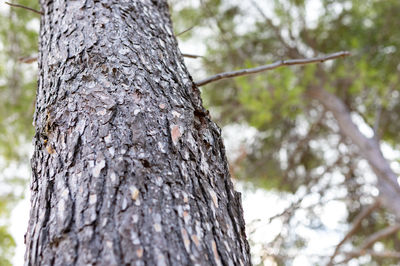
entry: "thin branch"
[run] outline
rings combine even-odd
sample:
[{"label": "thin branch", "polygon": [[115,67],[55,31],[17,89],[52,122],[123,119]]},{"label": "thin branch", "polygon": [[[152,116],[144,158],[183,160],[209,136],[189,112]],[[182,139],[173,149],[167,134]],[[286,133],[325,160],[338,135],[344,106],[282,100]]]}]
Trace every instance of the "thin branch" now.
[{"label": "thin branch", "polygon": [[379,106],[378,106],[376,111],[374,127],[373,126],[374,133],[374,137],[378,142],[380,138],[379,135],[379,127],[381,116],[382,109],[382,105],[380,103]]},{"label": "thin branch", "polygon": [[32,63],[36,61],[37,61],[38,57],[36,56],[32,56],[34,57],[22,57],[17,60],[23,63],[27,63],[26,64]]},{"label": "thin branch", "polygon": [[[368,254],[372,256],[377,256],[382,257],[382,253],[378,253],[372,250],[366,250],[369,248],[376,242],[381,239],[393,234],[400,230],[400,224],[396,224],[391,226],[390,226],[379,231],[375,233],[366,239],[366,240],[360,247],[360,248],[354,251],[344,253],[347,254],[347,258],[346,258],[342,261],[336,264],[342,264],[346,263],[354,258]],[[385,252],[386,255],[391,254],[393,254],[393,252]],[[397,251],[396,257],[399,253]]]},{"label": "thin branch", "polygon": [[335,95],[323,89],[316,87],[308,89],[306,93],[311,99],[318,100],[326,109],[332,113],[338,124],[341,134],[347,137],[352,143],[358,147],[360,153],[367,161],[378,178],[378,186],[380,193],[380,198],[384,199],[382,203],[396,215],[397,219],[400,219],[400,205],[395,203],[400,200],[400,187],[398,181],[397,182],[398,176],[391,168],[387,160],[383,156],[378,143],[375,139],[366,137],[353,122],[349,109],[342,100]]},{"label": "thin branch", "polygon": [[28,10],[37,14],[43,15],[43,12],[40,11],[29,7],[24,6],[19,4],[15,4],[7,2],[4,3],[12,7],[21,8]]},{"label": "thin branch", "polygon": [[197,59],[196,58],[202,57],[204,56],[190,54],[182,53],[183,58],[184,57]]},{"label": "thin branch", "polygon": [[[387,251],[377,252],[373,250],[354,250],[356,251],[346,252],[345,253],[346,255],[352,258],[354,258],[362,256],[368,254],[374,257],[383,258],[389,258],[400,259],[400,252],[392,251]],[[338,263],[341,264],[345,263],[348,261],[343,260],[345,261]]]},{"label": "thin branch", "polygon": [[381,202],[378,198],[375,202],[360,212],[355,218],[352,227],[336,247],[334,252],[330,259],[328,266],[334,265],[333,264],[334,259],[339,252],[340,249],[343,244],[352,236],[357,232],[363,220],[372,213],[375,209],[379,207],[380,203]]},{"label": "thin branch", "polygon": [[219,80],[224,79],[247,75],[258,73],[278,68],[283,66],[298,65],[302,65],[314,63],[319,63],[324,62],[328,60],[336,59],[342,57],[346,57],[350,55],[350,52],[346,51],[338,52],[324,56],[306,59],[299,59],[283,60],[270,64],[248,69],[245,69],[229,72],[220,73],[199,81],[195,83],[199,87]]},{"label": "thin branch", "polygon": [[304,197],[305,196],[301,197],[294,202],[290,204],[290,206],[285,209],[281,212],[269,218],[267,223],[269,224],[274,220],[277,218],[284,216],[288,214],[291,214],[301,203],[304,199]]},{"label": "thin branch", "polygon": [[[295,201],[291,203],[291,205],[281,212],[280,213],[273,216],[268,219],[268,223],[271,223],[274,219],[292,214],[296,209],[296,208],[300,206],[305,198],[309,195],[310,190],[313,185],[318,183],[318,181],[322,179],[320,178],[323,176],[328,172],[332,170],[341,160],[341,158],[338,158],[335,162],[328,166],[326,168],[324,172],[320,174],[315,178],[313,178],[314,181],[309,182],[306,189],[307,192],[301,197],[299,198]],[[324,202],[320,201],[318,203],[310,205],[304,208],[305,209],[309,209],[320,204],[322,205],[323,203]],[[327,184],[320,190],[316,192],[320,194],[322,190],[326,190],[330,188],[329,184]],[[331,199],[327,201],[336,200],[340,199],[339,198],[335,198],[337,199]]]},{"label": "thin branch", "polygon": [[308,143],[314,136],[315,132],[316,134],[318,130],[318,128],[321,124],[321,123],[325,116],[326,112],[322,112],[316,122],[312,123],[310,128],[304,138],[303,138],[296,142],[297,146],[295,148],[288,157],[289,158],[287,164],[288,164],[287,168],[284,172],[283,179],[281,183],[280,182],[280,186],[283,186],[289,179],[289,174],[290,170],[294,168],[296,158],[295,154],[300,154],[301,152]]},{"label": "thin branch", "polygon": [[366,240],[360,247],[361,250],[366,250],[366,249],[371,247],[373,244],[381,239],[393,234],[400,230],[400,224],[395,224],[391,226],[389,226],[373,234],[369,237]]},{"label": "thin branch", "polygon": [[195,27],[193,26],[192,26],[188,28],[181,32],[180,32],[175,35],[177,37],[184,34],[189,31],[193,29]]}]

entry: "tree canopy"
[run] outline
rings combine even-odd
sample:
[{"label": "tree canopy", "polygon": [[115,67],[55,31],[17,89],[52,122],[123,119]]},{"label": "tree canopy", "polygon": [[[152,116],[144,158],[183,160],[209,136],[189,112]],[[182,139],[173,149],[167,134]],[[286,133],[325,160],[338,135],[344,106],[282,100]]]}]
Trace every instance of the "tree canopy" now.
[{"label": "tree canopy", "polygon": [[[293,246],[298,251],[307,248],[307,241],[296,232],[299,212],[306,212],[304,223],[313,230],[325,230],[320,217],[322,210],[329,202],[343,202],[347,210],[347,219],[342,222],[353,227],[366,209],[374,205],[377,196],[376,177],[355,143],[344,134],[333,114],[319,101],[309,95],[312,89],[321,88],[333,95],[345,105],[355,124],[367,138],[372,137],[378,139],[390,165],[399,174],[398,145],[399,67],[399,38],[397,34],[396,15],[400,7],[399,1],[271,1],[267,3],[262,1],[203,1],[196,7],[188,3],[177,15],[186,27],[195,26],[192,30],[185,34],[184,39],[197,38],[203,32],[208,35],[203,40],[207,51],[202,58],[202,68],[208,75],[228,70],[253,67],[282,59],[311,57],[348,49],[353,55],[349,58],[323,64],[278,69],[262,74],[221,81],[206,86],[203,90],[203,95],[213,115],[221,125],[241,124],[257,130],[252,142],[238,145],[237,153],[231,159],[231,168],[235,177],[263,188],[295,196],[288,208],[274,218],[282,220],[283,228],[273,241],[265,244],[263,256],[285,265],[293,259]],[[348,232],[350,247],[338,250],[334,257],[324,259],[335,263],[359,257],[358,251],[371,249],[371,261],[383,265],[391,265],[397,261],[399,254],[375,254],[373,249],[381,245],[385,251],[398,250],[399,244],[398,225],[384,208],[379,208],[370,215],[363,217],[363,221],[354,232],[342,231],[345,236]],[[380,232],[384,228],[394,229],[373,247],[377,240],[370,242],[369,235]],[[327,253],[322,251],[313,258],[314,264],[320,261],[319,255]],[[313,204],[304,204],[312,199]]]}]

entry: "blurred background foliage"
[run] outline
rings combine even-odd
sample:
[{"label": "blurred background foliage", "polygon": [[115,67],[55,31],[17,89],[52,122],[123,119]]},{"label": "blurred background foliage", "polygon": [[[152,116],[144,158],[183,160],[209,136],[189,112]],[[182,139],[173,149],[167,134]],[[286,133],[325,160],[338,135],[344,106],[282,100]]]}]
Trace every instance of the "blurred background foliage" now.
[{"label": "blurred background foliage", "polygon": [[[37,43],[39,19],[38,15],[20,8],[11,8],[2,1],[0,5],[0,109],[0,265],[11,265],[12,257],[14,253],[15,242],[8,230],[10,223],[10,213],[18,201],[23,198],[29,178],[23,170],[29,162],[30,145],[34,130],[32,124],[34,108],[34,99],[36,91],[36,64],[25,64],[36,56],[38,47]],[[39,5],[36,1],[20,0],[19,4],[39,9]]]},{"label": "blurred background foliage", "polygon": [[[213,118],[222,127],[234,131],[233,147],[228,154],[232,176],[248,185],[247,194],[255,188],[261,188],[276,194],[287,202],[286,207],[268,220],[251,221],[248,225],[254,265],[291,265],[300,253],[307,251],[309,239],[298,228],[307,228],[318,233],[329,230],[322,220],[324,211],[332,202],[344,205],[347,213],[334,232],[343,237],[377,195],[376,179],[354,145],[340,134],[336,121],[318,102],[307,97],[307,91],[312,88],[323,88],[340,98],[348,107],[356,124],[368,135],[375,129],[379,138],[390,154],[389,162],[398,175],[400,167],[399,150],[400,110],[399,92],[400,33],[398,29],[398,15],[400,11],[400,2],[396,0],[247,0],[169,0],[176,33],[192,28],[177,38],[190,50],[182,51],[203,56],[189,62],[194,76],[203,77],[225,71],[258,66],[279,60],[311,57],[343,50],[352,51],[351,58],[335,60],[323,64],[280,68],[266,73],[216,82],[202,88],[203,99]],[[37,55],[37,32],[40,16],[23,9],[2,7],[0,15],[0,51],[0,168],[0,265],[9,265],[15,244],[7,230],[10,212],[18,199],[22,197],[27,178],[15,170],[28,162],[29,144],[33,135],[32,119],[36,86],[36,63],[25,64]],[[370,236],[382,229],[395,225],[393,215],[380,207],[364,218],[343,248],[345,252],[337,255],[332,261],[336,263],[350,259],[354,265],[395,265],[399,262],[400,235],[397,231],[364,248],[376,253],[350,254],[369,240]],[[278,232],[269,232],[273,239],[260,243],[252,240],[258,228],[278,220],[281,226]],[[313,265],[326,265],[334,251],[334,247],[309,256],[308,262]],[[39,9],[37,1],[19,0],[19,4]],[[268,201],[263,205],[268,209]]]},{"label": "blurred background foliage", "polygon": [[[321,220],[324,208],[333,202],[343,204],[346,208],[346,216],[336,230],[343,237],[360,214],[373,203],[378,193],[375,176],[350,140],[340,134],[338,125],[334,118],[319,102],[307,97],[307,91],[313,88],[321,88],[334,94],[345,103],[351,113],[354,122],[368,138],[375,132],[384,147],[390,164],[395,172],[399,174],[399,148],[400,36],[398,29],[400,2],[395,0],[382,1],[376,0],[274,0],[268,1],[256,0],[242,1],[202,0],[184,1],[176,0],[171,3],[176,32],[192,27],[190,31],[179,37],[181,44],[195,40],[205,46],[203,54],[194,76],[203,77],[217,73],[262,65],[279,60],[312,57],[344,50],[352,52],[351,58],[340,59],[322,64],[280,68],[269,72],[211,83],[202,89],[204,102],[219,125],[226,128],[234,124],[243,125],[254,132],[251,141],[236,141],[237,149],[229,156],[233,177],[257,188],[263,188],[290,199],[288,207],[268,221],[260,221],[249,224],[248,231],[278,219],[282,225],[280,230],[271,241],[263,243],[260,251],[253,255],[255,264],[274,263],[281,265],[291,265],[297,255],[308,249],[307,238],[299,234],[299,214],[303,217],[302,226],[317,231],[329,230]],[[381,208],[364,218],[356,232],[352,233],[341,253],[331,259],[331,263],[350,261],[355,265],[396,265],[399,260],[400,240],[398,229],[367,247],[363,246],[372,234],[388,226],[396,226],[393,215]],[[307,261],[313,265],[326,265],[334,251],[333,247],[313,254]],[[364,254],[353,252],[359,248],[364,248]],[[244,134],[246,130],[238,130],[237,134]]]}]

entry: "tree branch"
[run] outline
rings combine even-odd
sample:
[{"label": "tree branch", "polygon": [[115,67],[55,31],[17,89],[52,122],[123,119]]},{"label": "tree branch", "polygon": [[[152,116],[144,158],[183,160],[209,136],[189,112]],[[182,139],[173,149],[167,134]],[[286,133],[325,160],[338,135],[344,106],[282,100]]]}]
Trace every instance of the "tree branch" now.
[{"label": "tree branch", "polygon": [[231,78],[235,77],[248,75],[262,72],[278,68],[283,66],[298,65],[302,65],[314,63],[319,63],[338,58],[343,57],[349,56],[350,52],[346,51],[338,52],[324,56],[306,59],[299,59],[283,60],[270,64],[248,69],[244,69],[230,72],[225,72],[217,74],[202,80],[196,82],[196,85],[200,87],[213,82],[223,79]]},{"label": "tree branch", "polygon": [[[317,177],[313,178],[313,181],[309,182],[306,189],[307,192],[301,197],[299,198],[295,201],[291,203],[289,207],[288,207],[280,213],[273,216],[268,219],[268,223],[270,223],[275,219],[284,216],[289,215],[295,211],[297,207],[299,207],[307,195],[309,195],[310,190],[313,185],[318,183],[319,180],[321,180],[321,177],[334,168],[338,163],[341,159],[342,158],[338,158],[335,162],[330,165],[326,167],[325,171],[317,176]],[[323,190],[327,190],[329,187],[329,185],[325,185],[321,190],[315,192],[319,193]],[[312,204],[312,205],[305,207],[307,208],[311,208],[316,205],[316,204]],[[324,203],[320,200],[317,204],[322,204]],[[333,200],[335,199],[330,199]]]},{"label": "tree branch", "polygon": [[[296,146],[288,157],[287,165],[287,169],[284,172],[283,178],[281,183],[280,186],[283,186],[289,179],[289,174],[290,170],[292,170],[296,164],[296,154],[302,154],[302,151],[304,151],[304,148],[314,136],[314,134],[318,132],[321,123],[325,117],[326,112],[325,111],[320,114],[319,118],[315,122],[311,124],[310,128],[305,136],[296,143],[297,146]],[[328,171],[328,169],[325,170]],[[313,183],[312,181],[311,184]]]},{"label": "tree branch", "polygon": [[203,56],[191,54],[182,53],[183,58],[184,57],[196,59],[196,58],[203,57]]},{"label": "tree branch", "polygon": [[379,104],[376,111],[374,127],[373,128],[374,133],[374,137],[378,142],[380,138],[379,133],[379,125],[381,117],[382,107],[382,106],[383,105]]},{"label": "tree branch", "polygon": [[379,144],[374,138],[368,138],[364,135],[361,132],[352,120],[350,112],[342,100],[335,95],[330,93],[323,89],[317,88],[311,88],[306,92],[309,97],[319,101],[326,109],[332,113],[336,120],[340,129],[342,135],[350,139],[354,145],[356,145],[359,151],[360,155],[364,157],[368,162],[378,179],[377,186],[379,190],[380,194],[379,196],[382,201],[382,205],[391,210],[395,215],[397,221],[400,221],[400,205],[398,204],[400,201],[400,187],[397,180],[398,176],[392,170],[388,162],[384,157],[380,149]]},{"label": "tree branch", "polygon": [[354,220],[352,227],[345,236],[336,247],[334,252],[330,259],[328,266],[334,265],[333,264],[334,259],[339,252],[340,249],[343,244],[352,236],[357,232],[364,218],[365,218],[372,213],[375,209],[379,207],[380,203],[379,199],[378,198],[375,202],[363,210],[358,214]]},{"label": "tree branch", "polygon": [[[344,253],[348,256],[352,258],[351,259],[362,256],[368,254],[374,257],[383,258],[389,258],[400,259],[400,252],[391,251],[387,251],[377,252],[373,250],[356,250],[354,251],[346,252]],[[349,260],[346,259],[338,263],[339,264],[343,264],[349,261]]]},{"label": "tree branch", "polygon": [[354,251],[346,252],[344,253],[348,256],[344,260],[338,263],[338,264],[342,264],[346,263],[352,259],[363,255],[368,254],[372,256],[387,257],[393,257],[392,255],[397,258],[397,255],[400,259],[400,253],[398,252],[392,253],[394,252],[387,252],[379,253],[372,250],[368,250],[373,244],[379,240],[395,233],[399,230],[400,230],[400,224],[396,224],[391,226],[390,226],[379,231],[375,233],[366,239],[366,241],[362,244],[360,248]]},{"label": "tree branch", "polygon": [[393,234],[400,230],[400,224],[395,224],[391,226],[389,226],[373,234],[369,237],[366,240],[360,248],[361,250],[365,250],[369,248],[376,242],[381,239]]},{"label": "tree branch", "polygon": [[34,57],[22,57],[17,60],[23,63],[27,63],[26,64],[32,63],[38,60],[37,59],[38,57],[36,56],[32,56]]},{"label": "tree branch", "polygon": [[177,37],[184,34],[189,31],[193,29],[195,27],[193,26],[190,27],[186,29],[181,32],[180,32],[175,35]]},{"label": "tree branch", "polygon": [[43,15],[43,12],[40,11],[29,7],[24,6],[19,4],[15,4],[7,2],[4,3],[12,7],[21,8],[28,10],[37,14]]}]

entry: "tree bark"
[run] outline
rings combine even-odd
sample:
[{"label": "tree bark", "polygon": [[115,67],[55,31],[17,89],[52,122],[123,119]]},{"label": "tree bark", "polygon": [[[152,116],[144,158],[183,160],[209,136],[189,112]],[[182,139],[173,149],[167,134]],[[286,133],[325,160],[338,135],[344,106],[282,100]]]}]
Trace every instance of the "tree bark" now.
[{"label": "tree bark", "polygon": [[249,247],[245,236],[240,195],[234,191],[228,170],[220,129],[210,120],[208,113],[202,106],[199,92],[187,71],[173,35],[166,0],[96,1],[92,0],[60,1],[41,0],[42,15],[41,19],[39,65],[39,79],[34,123],[36,130],[34,155],[32,159],[31,210],[26,242],[25,265],[250,265]]}]

